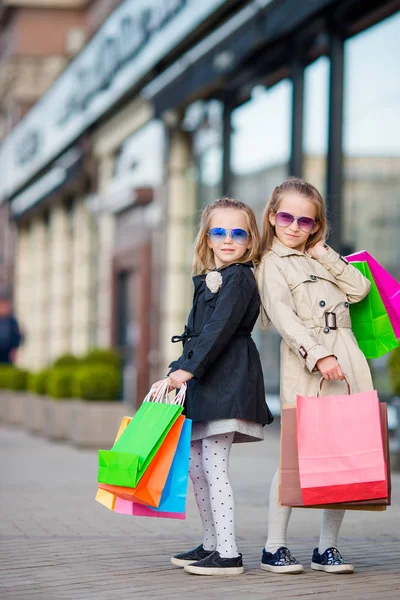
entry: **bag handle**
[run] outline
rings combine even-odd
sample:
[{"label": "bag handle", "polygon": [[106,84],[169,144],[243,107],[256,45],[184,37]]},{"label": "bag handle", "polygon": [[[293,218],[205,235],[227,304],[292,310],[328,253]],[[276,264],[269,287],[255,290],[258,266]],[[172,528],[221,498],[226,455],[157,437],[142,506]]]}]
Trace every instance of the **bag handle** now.
[{"label": "bag handle", "polygon": [[[322,389],[323,384],[326,380],[322,376],[320,380],[319,382],[317,394],[317,397],[321,397],[320,396]],[[351,389],[350,382],[346,374],[344,374],[344,378],[346,382],[347,386],[348,394],[351,395]]]},{"label": "bag handle", "polygon": [[145,397],[144,402],[164,403],[169,404],[178,404],[183,406],[185,400],[187,388],[187,384],[183,383],[181,387],[175,397],[171,400],[169,396],[169,387],[168,378],[166,378],[160,386],[155,393],[153,387]]}]

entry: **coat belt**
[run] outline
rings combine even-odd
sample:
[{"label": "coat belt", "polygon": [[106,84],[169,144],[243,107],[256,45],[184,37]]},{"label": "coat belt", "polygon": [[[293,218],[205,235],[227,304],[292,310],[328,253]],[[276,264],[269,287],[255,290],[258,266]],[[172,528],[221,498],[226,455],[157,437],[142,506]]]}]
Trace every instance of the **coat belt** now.
[{"label": "coat belt", "polygon": [[323,317],[319,317],[315,316],[307,320],[303,320],[303,323],[309,328],[324,328],[328,327],[329,329],[346,328],[351,328],[351,320],[349,314],[337,314],[333,312],[326,312]]}]

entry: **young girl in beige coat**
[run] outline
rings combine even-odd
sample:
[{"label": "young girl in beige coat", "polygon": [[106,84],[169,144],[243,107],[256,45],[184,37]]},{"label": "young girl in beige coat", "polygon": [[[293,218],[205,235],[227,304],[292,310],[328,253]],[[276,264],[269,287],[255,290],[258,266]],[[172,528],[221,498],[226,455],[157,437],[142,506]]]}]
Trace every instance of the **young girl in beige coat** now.
[{"label": "young girl in beige coat", "polygon": [[[262,259],[257,276],[262,304],[264,326],[270,322],[282,336],[280,389],[282,404],[296,404],[296,395],[315,395],[321,375],[327,382],[322,389],[322,396],[345,392],[342,381],[345,373],[354,393],[373,389],[370,370],[352,332],[348,305],[362,300],[369,293],[370,283],[361,273],[325,243],[327,235],[327,223],[323,199],[315,187],[298,179],[289,179],[274,190],[265,210],[263,221]],[[260,568],[278,573],[300,573],[304,568],[292,555],[286,544],[286,532],[292,509],[278,505],[278,471],[271,483],[268,525],[268,536]],[[311,568],[331,573],[350,573],[355,567],[345,562],[337,548],[337,539],[345,510],[324,510],[319,545],[313,552]]]}]

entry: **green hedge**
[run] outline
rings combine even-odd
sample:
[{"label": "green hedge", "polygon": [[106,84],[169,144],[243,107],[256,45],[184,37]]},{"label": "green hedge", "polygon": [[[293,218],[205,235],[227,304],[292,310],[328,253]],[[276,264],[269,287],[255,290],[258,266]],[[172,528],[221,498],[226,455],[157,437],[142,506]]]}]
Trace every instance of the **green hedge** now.
[{"label": "green hedge", "polygon": [[400,396],[400,347],[396,348],[391,354],[389,361],[389,372],[392,384],[393,393]]},{"label": "green hedge", "polygon": [[119,399],[120,389],[120,374],[119,370],[113,367],[105,365],[98,365],[94,364],[81,367],[74,374],[73,388],[74,396],[87,400],[95,400],[113,401]]},{"label": "green hedge", "polygon": [[18,391],[22,391],[27,389],[27,386],[29,374],[28,371],[19,368],[12,365],[0,365],[0,389],[6,389]]},{"label": "green hedge", "polygon": [[52,368],[67,367],[77,367],[81,364],[82,360],[79,358],[71,354],[65,354],[56,359],[52,365]]},{"label": "green hedge", "polygon": [[118,352],[114,349],[106,349],[94,348],[87,353],[82,359],[82,363],[85,365],[105,365],[116,369],[120,369],[122,365],[120,356]]},{"label": "green hedge", "polygon": [[76,368],[63,366],[65,367],[57,367],[49,370],[46,386],[46,390],[48,395],[55,399],[73,398],[73,384],[74,376],[76,372]]},{"label": "green hedge", "polygon": [[31,373],[28,379],[28,384],[27,388],[33,393],[40,395],[45,395],[47,392],[47,383],[49,375],[50,370],[44,370],[35,373]]}]

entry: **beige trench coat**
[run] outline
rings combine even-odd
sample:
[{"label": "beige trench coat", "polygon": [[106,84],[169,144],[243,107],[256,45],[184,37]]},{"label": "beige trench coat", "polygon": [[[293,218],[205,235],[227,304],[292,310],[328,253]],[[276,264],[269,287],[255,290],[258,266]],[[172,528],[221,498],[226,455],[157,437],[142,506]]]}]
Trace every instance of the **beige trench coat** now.
[{"label": "beige trench coat", "polygon": [[[275,238],[272,250],[265,255],[257,270],[257,278],[262,304],[262,323],[265,327],[270,321],[282,336],[280,391],[282,404],[296,404],[296,394],[315,396],[321,376],[316,367],[317,360],[335,354],[342,369],[349,378],[352,394],[373,389],[369,366],[352,332],[348,305],[362,300],[369,292],[370,282],[354,267],[330,248],[322,259],[316,260],[298,251],[288,248]],[[346,394],[347,390],[345,383],[340,381],[324,382],[321,395]]]}]

